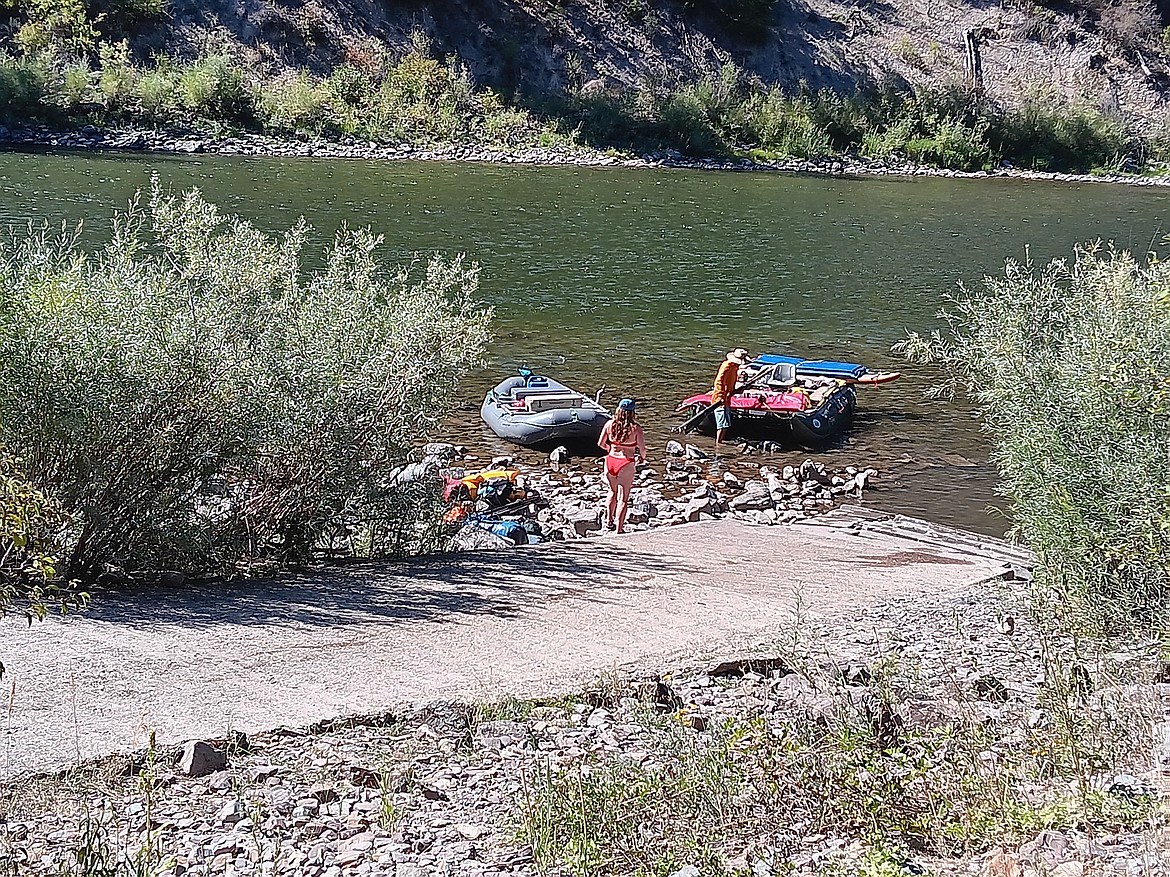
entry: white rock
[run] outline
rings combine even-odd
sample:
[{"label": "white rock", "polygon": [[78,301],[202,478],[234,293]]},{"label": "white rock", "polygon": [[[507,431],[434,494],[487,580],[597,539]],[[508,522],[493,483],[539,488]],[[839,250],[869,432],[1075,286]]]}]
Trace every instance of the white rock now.
[{"label": "white rock", "polygon": [[235,824],[243,819],[239,802],[234,800],[225,803],[218,811],[216,817],[217,821],[222,824]]}]

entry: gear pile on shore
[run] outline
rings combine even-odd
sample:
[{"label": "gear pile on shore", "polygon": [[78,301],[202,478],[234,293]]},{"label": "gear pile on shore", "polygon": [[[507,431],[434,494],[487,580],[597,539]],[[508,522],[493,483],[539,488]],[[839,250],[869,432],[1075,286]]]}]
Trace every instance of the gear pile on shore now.
[{"label": "gear pile on shore", "polygon": [[[590,457],[571,460],[563,446],[551,452],[548,470],[524,473],[513,467],[512,457],[496,457],[488,468],[476,471],[458,466],[459,462],[470,462],[463,447],[434,442],[424,447],[422,460],[394,474],[400,480],[442,476],[448,481],[447,497],[457,508],[448,516],[450,525],[458,528],[453,545],[460,550],[509,547],[534,541],[573,539],[603,534],[607,490],[601,477],[601,458]],[[840,499],[859,500],[879,473],[874,469],[849,466],[835,472],[821,464],[807,459],[798,466],[769,467],[750,459],[757,451],[774,449],[747,445],[737,447],[736,468],[753,476],[742,479],[695,445],[669,441],[661,464],[640,464],[631,497],[627,528],[634,531],[721,518],[729,516],[764,525],[792,522],[833,508]]]},{"label": "gear pile on shore", "polygon": [[[1140,675],[1158,648],[1122,650],[1084,671],[1083,714],[1098,716],[1096,734],[1108,759],[1087,766],[1087,798],[1108,813],[1110,821],[1085,821],[1067,777],[1045,777],[1044,769],[1004,786],[1060,735],[1059,717],[1039,684],[1045,672],[1038,638],[1026,619],[1002,614],[1004,593],[985,587],[941,603],[908,596],[852,617],[795,621],[792,630],[724,652],[680,656],[658,667],[630,670],[569,694],[481,706],[444,701],[380,715],[166,748],[8,784],[1,801],[0,864],[33,875],[141,873],[182,877],[235,874],[244,877],[398,877],[660,873],[664,875],[968,874],[989,877],[1164,877],[1170,844],[1157,750],[1150,760],[1148,723],[1162,718],[1168,688]],[[990,779],[986,801],[971,789]],[[991,817],[1014,813],[1012,825]]]}]

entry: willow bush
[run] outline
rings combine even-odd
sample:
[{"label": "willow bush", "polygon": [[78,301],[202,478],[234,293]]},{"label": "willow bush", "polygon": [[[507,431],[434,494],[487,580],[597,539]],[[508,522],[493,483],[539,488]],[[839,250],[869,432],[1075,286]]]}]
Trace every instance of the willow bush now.
[{"label": "willow bush", "polygon": [[[51,607],[56,606],[64,611],[84,603],[84,594],[73,592],[59,578],[57,557],[68,530],[68,521],[57,506],[30,483],[19,460],[0,445],[0,616],[12,611],[23,613],[30,622],[35,618],[43,618]],[[0,676],[4,667],[0,663]]]},{"label": "willow bush", "polygon": [[1041,594],[1067,618],[1096,630],[1136,628],[1164,629],[1170,584],[1170,262],[1136,260],[1129,254],[1097,246],[1079,248],[1072,260],[1056,260],[1047,265],[1009,262],[1003,277],[987,278],[981,290],[965,290],[946,317],[948,328],[928,338],[914,335],[901,346],[912,358],[941,362],[979,405],[1017,534],[1038,553]]},{"label": "willow bush", "polygon": [[145,209],[135,203],[114,219],[109,244],[88,253],[75,231],[32,230],[0,250],[0,437],[23,458],[33,484],[55,497],[75,523],[65,559],[68,573],[88,578],[112,566],[125,571],[224,572],[261,561],[300,562],[343,530],[367,529],[364,552],[410,551],[425,537],[430,496],[413,488],[408,501],[385,481],[389,472],[448,410],[460,378],[476,363],[487,340],[490,315],[473,304],[478,269],[460,259],[437,258],[389,271],[374,256],[380,240],[367,231],[340,229],[320,268],[306,268],[303,254],[309,230],[302,220],[281,236],[271,236],[207,203],[195,190],[176,197],[154,182]]}]

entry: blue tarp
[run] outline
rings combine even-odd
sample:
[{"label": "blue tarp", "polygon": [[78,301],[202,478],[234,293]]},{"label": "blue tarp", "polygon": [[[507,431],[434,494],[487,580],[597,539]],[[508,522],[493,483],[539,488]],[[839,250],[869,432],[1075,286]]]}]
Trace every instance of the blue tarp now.
[{"label": "blue tarp", "polygon": [[860,364],[829,361],[818,361],[806,360],[798,357],[768,354],[761,354],[753,359],[753,362],[769,365],[787,363],[795,366],[799,375],[832,377],[837,378],[859,378],[869,372],[868,368]]}]

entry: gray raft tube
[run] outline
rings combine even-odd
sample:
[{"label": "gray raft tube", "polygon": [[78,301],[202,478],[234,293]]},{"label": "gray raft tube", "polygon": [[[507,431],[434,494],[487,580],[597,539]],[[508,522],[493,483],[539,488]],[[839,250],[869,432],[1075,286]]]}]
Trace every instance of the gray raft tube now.
[{"label": "gray raft tube", "polygon": [[606,421],[610,419],[610,413],[594,400],[550,378],[532,375],[507,378],[487,393],[481,407],[481,417],[500,438],[527,446],[560,443],[595,443]]}]

